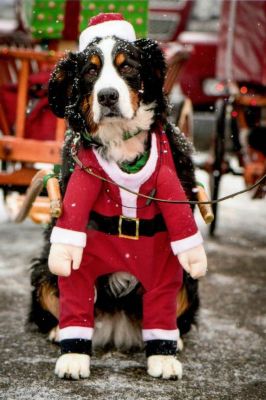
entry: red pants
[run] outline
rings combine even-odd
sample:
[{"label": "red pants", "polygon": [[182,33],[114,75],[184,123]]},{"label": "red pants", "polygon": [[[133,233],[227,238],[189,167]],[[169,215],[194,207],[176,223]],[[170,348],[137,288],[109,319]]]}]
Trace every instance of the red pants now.
[{"label": "red pants", "polygon": [[154,330],[177,330],[176,319],[177,295],[182,283],[183,273],[182,268],[170,247],[170,241],[167,232],[161,232],[152,237],[141,237],[137,240],[122,238],[91,230],[87,234],[87,245],[84,250],[83,257],[79,270],[73,270],[70,277],[59,277],[60,303],[60,329],[72,326],[89,327],[94,327],[94,285],[96,278],[102,275],[125,270],[135,276],[143,285],[145,292],[143,298],[143,329]]}]

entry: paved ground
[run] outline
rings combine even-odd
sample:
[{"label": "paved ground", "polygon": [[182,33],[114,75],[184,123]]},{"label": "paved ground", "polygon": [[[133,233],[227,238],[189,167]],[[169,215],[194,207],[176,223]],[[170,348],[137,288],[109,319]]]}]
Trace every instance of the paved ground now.
[{"label": "paved ground", "polygon": [[[231,200],[220,207],[220,212],[217,239],[207,239],[206,229],[199,220],[202,230],[206,237],[206,245],[209,261],[209,273],[201,282],[200,288],[202,303],[199,328],[188,335],[185,341],[185,349],[181,356],[184,367],[184,376],[182,382],[154,380],[145,374],[145,359],[143,354],[128,355],[116,354],[95,354],[92,360],[92,374],[90,379],[77,382],[61,381],[53,375],[54,364],[58,353],[58,348],[47,342],[46,338],[36,332],[29,332],[25,327],[30,291],[28,266],[32,257],[38,254],[42,242],[41,228],[28,222],[19,226],[9,223],[0,223],[0,399],[15,400],[43,399],[58,400],[106,399],[129,400],[156,399],[169,400],[230,399],[239,400],[266,399],[266,368],[265,364],[266,326],[265,306],[266,302],[266,212],[265,201],[250,201],[248,196]],[[238,189],[242,184],[241,178],[225,178],[226,192]]]}]

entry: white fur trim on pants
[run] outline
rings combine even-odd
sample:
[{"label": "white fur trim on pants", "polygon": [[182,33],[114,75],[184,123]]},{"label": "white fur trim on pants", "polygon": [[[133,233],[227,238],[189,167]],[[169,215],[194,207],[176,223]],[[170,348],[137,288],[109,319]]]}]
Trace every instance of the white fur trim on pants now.
[{"label": "white fur trim on pants", "polygon": [[144,342],[152,340],[170,340],[177,341],[179,338],[179,330],[177,329],[173,330],[153,329],[143,329],[142,332],[143,340]]},{"label": "white fur trim on pants", "polygon": [[67,339],[78,339],[91,340],[92,338],[93,332],[93,328],[89,327],[75,326],[71,326],[69,327],[68,327],[60,329],[59,336],[60,341]]}]

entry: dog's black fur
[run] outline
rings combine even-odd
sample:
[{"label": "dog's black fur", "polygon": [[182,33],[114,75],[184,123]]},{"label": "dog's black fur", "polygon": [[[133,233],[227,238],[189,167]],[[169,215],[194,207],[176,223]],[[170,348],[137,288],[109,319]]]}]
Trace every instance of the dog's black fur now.
[{"label": "dog's black fur", "polygon": [[[191,158],[191,148],[182,134],[167,122],[168,106],[163,90],[166,68],[164,57],[157,43],[151,40],[141,39],[132,44],[117,39],[117,45],[127,49],[139,62],[138,79],[128,80],[129,86],[134,86],[133,90],[137,91],[141,89],[141,101],[146,104],[156,102],[154,121],[151,130],[163,127],[169,140],[177,173],[189,199],[195,200],[195,195],[193,191],[195,184],[194,168]],[[69,53],[56,67],[49,84],[49,100],[51,108],[57,116],[66,118],[73,133],[66,137],[62,157],[62,167],[60,179],[61,190],[64,195],[74,164],[70,151],[71,145],[76,132],[90,131],[90,127],[82,109],[82,101],[84,94],[90,90],[94,82],[85,82],[83,77],[84,67],[89,53],[94,51],[93,46],[100,40],[96,39],[83,53]],[[39,291],[42,284],[47,283],[58,296],[57,277],[50,273],[48,267],[49,241],[50,233],[55,221],[51,225],[44,233],[44,247],[40,257],[33,261],[32,268],[31,282],[33,286],[31,310],[29,320],[37,325],[42,332],[49,332],[57,323],[56,318],[42,308],[39,299]],[[101,277],[97,283],[98,296],[94,313],[101,312],[112,314],[119,310],[124,310],[129,318],[141,320],[142,310],[141,288],[137,286],[131,293],[124,297],[116,298],[108,288],[108,277]],[[189,306],[178,319],[178,326],[182,335],[188,332],[192,324],[196,323],[197,312],[199,307],[198,282],[192,279],[184,271],[184,282]],[[86,146],[92,145],[81,136],[81,145]]]}]

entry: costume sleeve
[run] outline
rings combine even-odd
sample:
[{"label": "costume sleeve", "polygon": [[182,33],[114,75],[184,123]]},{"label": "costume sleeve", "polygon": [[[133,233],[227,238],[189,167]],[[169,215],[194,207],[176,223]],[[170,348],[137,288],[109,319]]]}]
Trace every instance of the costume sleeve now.
[{"label": "costume sleeve", "polygon": [[[159,207],[163,215],[170,237],[172,250],[174,254],[178,254],[197,246],[203,242],[202,236],[198,230],[192,211],[189,204],[175,204],[159,202]],[[168,200],[187,200],[184,190],[174,170],[167,166],[163,165],[159,172],[157,180],[157,197]]]},{"label": "costume sleeve", "polygon": [[75,170],[72,174],[68,183],[66,192],[63,201],[63,211],[61,216],[57,221],[56,226],[53,228],[50,241],[54,243],[70,244],[82,247],[86,247],[86,229],[89,219],[89,215],[93,205],[99,194],[101,188],[102,182],[98,179],[90,175],[86,172],[78,167]]}]

